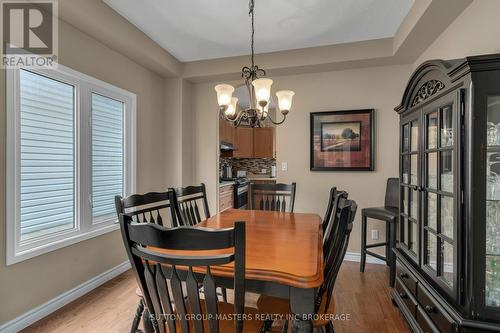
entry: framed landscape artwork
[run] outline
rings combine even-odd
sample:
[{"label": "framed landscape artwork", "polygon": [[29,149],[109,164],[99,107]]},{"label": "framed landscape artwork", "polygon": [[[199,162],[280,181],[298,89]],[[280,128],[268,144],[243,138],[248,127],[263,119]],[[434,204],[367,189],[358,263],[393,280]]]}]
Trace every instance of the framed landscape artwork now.
[{"label": "framed landscape artwork", "polygon": [[310,114],[310,169],[313,171],[333,171],[337,170],[356,171],[374,171],[374,109],[365,109],[363,110],[335,111],[323,112],[314,112]]}]

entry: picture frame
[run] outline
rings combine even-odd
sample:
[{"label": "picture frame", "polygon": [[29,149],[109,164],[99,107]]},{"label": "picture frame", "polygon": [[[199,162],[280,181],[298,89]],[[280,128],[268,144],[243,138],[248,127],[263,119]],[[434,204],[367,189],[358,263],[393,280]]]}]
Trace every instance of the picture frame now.
[{"label": "picture frame", "polygon": [[360,109],[358,110],[348,110],[336,111],[314,112],[310,112],[310,171],[374,171],[374,156],[375,138],[374,109]]}]

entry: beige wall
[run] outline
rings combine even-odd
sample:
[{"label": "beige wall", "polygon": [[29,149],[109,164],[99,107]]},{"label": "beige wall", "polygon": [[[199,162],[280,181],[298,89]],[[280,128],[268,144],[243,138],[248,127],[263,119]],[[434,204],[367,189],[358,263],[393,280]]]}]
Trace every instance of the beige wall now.
[{"label": "beige wall", "polygon": [[182,114],[182,186],[190,185],[194,183],[194,161],[195,157],[194,152],[194,145],[195,137],[193,129],[194,125],[193,102],[193,97],[192,93],[193,87],[192,83],[183,79],[182,82],[182,96],[181,94],[182,106],[180,110]]},{"label": "beige wall", "polygon": [[[166,122],[169,126],[169,131],[164,133],[165,137],[169,144],[158,154],[158,158],[164,158],[165,162],[165,175],[168,179],[168,186],[181,186],[182,172],[182,115],[180,111],[182,108],[182,78],[170,78],[165,80],[164,91],[164,101],[166,108],[171,111],[166,114]],[[165,127],[162,131],[165,131]]]},{"label": "beige wall", "polygon": [[472,4],[459,16],[455,20],[419,57],[414,64],[414,68],[429,59],[450,59],[459,58],[472,55],[478,55],[492,53],[500,53],[500,24],[498,16],[500,12],[500,1],[496,0],[474,0]]},{"label": "beige wall", "polygon": [[[383,206],[386,181],[388,177],[398,177],[398,116],[392,109],[399,103],[407,79],[410,73],[410,66],[388,66],[381,67],[288,77],[275,78],[276,89],[290,89],[296,92],[293,109],[285,124],[277,128],[277,153],[278,181],[288,183],[295,181],[297,185],[296,212],[313,212],[324,216],[329,190],[333,186],[345,190],[349,193],[349,197],[358,203],[359,209],[348,251],[360,252],[360,210],[365,207]],[[360,109],[375,108],[375,172],[313,172],[309,170],[310,166],[309,160],[310,112]],[[384,227],[378,223],[370,223],[369,226],[378,228],[382,237]],[[288,171],[281,171],[281,162],[288,162]]]},{"label": "beige wall", "polygon": [[207,188],[207,195],[209,203],[210,212],[216,212],[217,203],[218,159],[219,150],[218,141],[218,107],[213,83],[200,83],[193,86],[193,113],[194,123],[193,127],[194,137],[194,178],[195,182],[204,182]]},{"label": "beige wall", "polygon": [[[293,108],[286,122],[277,128],[277,149],[278,181],[283,182],[297,182],[296,212],[311,212],[323,215],[326,207],[330,187],[334,185],[349,192],[351,198],[357,201],[360,208],[383,205],[386,178],[398,175],[398,118],[393,109],[399,102],[411,70],[411,65],[400,65],[351,70],[278,77],[274,77],[274,90],[289,89],[296,91]],[[309,167],[309,113],[315,111],[327,111],[357,109],[372,108],[376,109],[376,170],[372,172],[310,172]],[[196,145],[196,180],[207,183],[211,208],[215,208],[217,169],[217,107],[215,93],[213,89],[214,83],[201,83],[194,86],[194,104],[197,138]],[[352,236],[349,251],[359,252],[359,243],[360,235],[358,221]],[[288,162],[288,171],[284,172],[280,170],[282,160]],[[382,234],[384,229],[377,225]]]},{"label": "beige wall", "polygon": [[[137,191],[161,190],[174,179],[166,178],[166,173],[164,147],[171,148],[165,139],[166,119],[165,115],[163,78],[142,67],[65,23],[61,21],[59,26],[60,32],[60,62],[67,66],[137,94]],[[9,266],[5,266],[5,214],[0,213],[0,298],[2,302],[0,309],[0,325],[113,267],[127,260],[119,231],[110,233]],[[5,70],[0,72],[0,140],[5,143]],[[5,176],[0,176],[0,211],[5,212]],[[0,175],[5,175],[5,144],[0,144]]]},{"label": "beige wall", "polygon": [[193,122],[194,116],[192,110],[192,83],[182,78],[170,78],[165,80],[164,91],[164,100],[167,111],[165,115],[167,127],[163,130],[169,129],[164,133],[167,143],[163,152],[165,161],[165,170],[168,187],[175,187],[187,185],[191,185],[194,181],[194,141]]}]

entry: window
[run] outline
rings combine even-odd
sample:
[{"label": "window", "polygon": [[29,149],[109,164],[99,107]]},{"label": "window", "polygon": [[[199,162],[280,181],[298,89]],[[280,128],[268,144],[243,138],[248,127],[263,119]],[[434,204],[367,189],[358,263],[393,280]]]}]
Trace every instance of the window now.
[{"label": "window", "polygon": [[116,218],[116,212],[114,202],[114,195],[123,193],[123,166],[123,113],[124,103],[120,101],[93,93],[91,98],[92,118],[92,214],[93,223],[100,223],[107,220]]},{"label": "window", "polygon": [[74,119],[75,107],[74,86],[26,71],[20,71],[20,97],[19,120],[20,126],[19,149],[20,159],[19,168],[20,241],[25,242],[61,231],[75,228],[75,159],[74,150],[75,142]]},{"label": "window", "polygon": [[19,69],[7,71],[7,259],[8,265],[117,229],[114,195],[130,195],[135,189],[135,95],[60,65],[55,69]]}]

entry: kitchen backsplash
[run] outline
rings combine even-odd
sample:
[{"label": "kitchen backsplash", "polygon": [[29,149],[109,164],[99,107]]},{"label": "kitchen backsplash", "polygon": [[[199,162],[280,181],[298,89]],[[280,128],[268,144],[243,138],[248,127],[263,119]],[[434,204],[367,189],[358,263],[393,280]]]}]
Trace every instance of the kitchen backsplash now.
[{"label": "kitchen backsplash", "polygon": [[238,170],[247,171],[247,173],[258,174],[264,175],[262,172],[263,168],[267,170],[266,175],[271,175],[271,167],[276,164],[276,160],[273,158],[236,158],[230,157],[228,158],[220,158],[219,168],[231,165],[234,175]]}]

